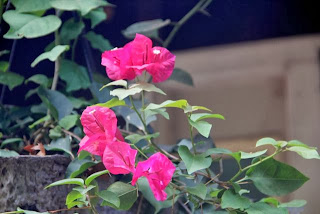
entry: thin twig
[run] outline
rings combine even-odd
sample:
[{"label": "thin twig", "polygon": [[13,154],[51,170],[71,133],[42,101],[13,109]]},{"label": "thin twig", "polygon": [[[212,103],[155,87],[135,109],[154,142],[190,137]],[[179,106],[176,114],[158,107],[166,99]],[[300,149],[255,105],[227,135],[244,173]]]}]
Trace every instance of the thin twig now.
[{"label": "thin twig", "polygon": [[92,207],[89,206],[85,206],[87,207],[76,208],[72,208],[68,209],[68,208],[61,209],[50,211],[47,212],[51,213],[56,213],[64,211],[79,210],[85,209],[89,209]]},{"label": "thin twig", "polygon": [[143,195],[141,195],[141,196],[138,207],[137,212],[136,214],[140,214],[142,205],[143,197]]},{"label": "thin twig", "polygon": [[192,214],[191,210],[182,202],[179,200],[178,201],[178,202],[185,210],[188,214]]},{"label": "thin twig", "polygon": [[63,129],[61,129],[64,133],[69,135],[76,139],[80,142],[82,139],[77,135],[67,130]]}]

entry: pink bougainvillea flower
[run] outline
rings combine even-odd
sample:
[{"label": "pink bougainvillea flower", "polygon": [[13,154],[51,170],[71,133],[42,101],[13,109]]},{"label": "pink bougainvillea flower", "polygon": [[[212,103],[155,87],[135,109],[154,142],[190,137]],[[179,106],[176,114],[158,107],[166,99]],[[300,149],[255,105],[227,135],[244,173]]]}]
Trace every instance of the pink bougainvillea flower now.
[{"label": "pink bougainvillea flower", "polygon": [[102,59],[101,64],[105,66],[106,66],[106,72],[109,78],[113,80],[127,79],[130,80],[134,79],[136,76],[134,69],[130,67],[132,65],[131,62],[130,54],[129,49],[125,48],[116,48],[109,51],[105,51],[102,55]]},{"label": "pink bougainvillea flower", "polygon": [[103,158],[103,163],[108,171],[113,174],[123,174],[134,173],[135,171],[135,159],[137,154],[137,150],[132,149],[128,143],[124,142],[119,142],[113,141],[115,142],[108,143],[104,151]]},{"label": "pink bougainvillea flower", "polygon": [[80,142],[80,147],[78,152],[85,150],[95,155],[103,156],[104,151],[107,143],[119,140],[123,141],[124,140],[120,132],[117,127],[117,119],[115,113],[110,109],[105,107],[95,106],[88,106],[83,112],[81,118],[81,122],[83,126],[83,130],[86,135]]},{"label": "pink bougainvillea flower", "polygon": [[114,80],[125,79],[131,80],[142,73],[145,70],[152,76],[155,83],[164,81],[168,79],[171,75],[173,71],[175,62],[175,56],[169,51],[165,48],[161,47],[152,47],[152,40],[145,36],[140,34],[136,34],[135,39],[127,44],[122,48],[107,51],[102,54],[102,65],[105,65],[107,73],[110,79]]},{"label": "pink bougainvillea flower", "polygon": [[135,173],[133,175],[132,181],[132,185],[135,185],[138,179],[139,178],[143,176],[146,177],[149,183],[151,189],[155,197],[158,201],[162,201],[166,200],[168,194],[164,191],[166,187],[170,182],[174,173],[175,169],[175,167],[171,161],[164,155],[163,154],[158,152],[158,153],[153,154],[148,160],[144,161],[138,163]]}]

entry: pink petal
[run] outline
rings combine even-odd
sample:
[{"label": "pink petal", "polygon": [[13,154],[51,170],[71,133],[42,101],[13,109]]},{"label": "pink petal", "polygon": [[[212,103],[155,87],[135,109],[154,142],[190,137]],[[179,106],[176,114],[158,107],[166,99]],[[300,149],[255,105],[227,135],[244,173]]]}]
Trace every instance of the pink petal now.
[{"label": "pink petal", "polygon": [[134,79],[136,77],[135,73],[133,69],[128,67],[132,64],[131,63],[130,54],[127,49],[121,48],[117,48],[109,51],[105,51],[102,55],[102,59],[101,64],[105,66],[106,66],[106,72],[109,78],[113,80],[127,79],[130,80]]},{"label": "pink petal", "polygon": [[112,140],[115,136],[117,128],[117,119],[115,113],[110,109],[105,107],[95,106],[88,106],[83,112],[81,118],[81,122],[83,126],[83,130],[85,134],[89,137],[98,133],[105,133],[106,137],[106,141],[108,139]]},{"label": "pink petal", "polygon": [[107,143],[106,143],[104,134],[97,134],[90,137],[87,136],[87,135],[82,139],[80,143],[80,147],[78,151],[78,153],[82,151],[83,150],[87,151],[92,154],[95,155],[101,156],[101,158],[103,154]]},{"label": "pink petal", "polygon": [[161,47],[156,47],[152,48],[152,54],[150,58],[150,63],[147,67],[146,69],[149,74],[153,77],[153,82],[157,83],[158,82],[162,82],[168,79],[171,75],[173,71],[175,63],[175,55],[174,55],[169,51],[165,48]]},{"label": "pink petal", "polygon": [[137,150],[132,149],[129,144],[128,144],[124,142],[118,142],[114,142],[108,143],[105,149],[103,156],[103,164],[105,165],[106,169],[110,171],[110,173],[115,174],[127,174],[131,172],[134,173],[135,169],[135,159],[137,154]]},{"label": "pink petal", "polygon": [[133,175],[132,181],[132,185],[135,185],[138,179],[139,178],[143,176],[147,178],[151,189],[156,199],[161,201],[166,200],[167,195],[164,190],[171,180],[175,170],[175,166],[173,164],[166,156],[161,153],[158,152],[151,156],[148,160],[144,161],[138,163],[135,173]]}]

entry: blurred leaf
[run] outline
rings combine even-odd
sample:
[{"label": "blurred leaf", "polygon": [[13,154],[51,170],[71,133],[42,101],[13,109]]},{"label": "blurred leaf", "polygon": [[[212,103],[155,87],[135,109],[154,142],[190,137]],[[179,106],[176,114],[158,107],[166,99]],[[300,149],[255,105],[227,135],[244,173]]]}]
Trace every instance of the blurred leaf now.
[{"label": "blurred leaf", "polygon": [[160,104],[154,104],[152,103],[147,106],[145,110],[152,110],[161,108],[172,107],[176,108],[185,109],[187,105],[188,104],[186,100],[182,99],[180,100],[175,100],[177,101],[169,100],[168,100]]},{"label": "blurred leaf", "polygon": [[204,157],[205,157],[209,156],[213,154],[231,154],[232,152],[230,150],[222,148],[209,148],[211,149],[207,149],[204,153],[200,154]]},{"label": "blurred leaf", "polygon": [[18,213],[33,214],[51,214],[48,212],[38,212],[34,211],[24,210],[18,207],[17,210],[18,211],[14,213]]},{"label": "blurred leaf", "polygon": [[24,80],[24,77],[18,74],[12,72],[6,71],[8,72],[0,72],[0,84],[6,85],[8,86],[10,90],[12,90],[16,87],[22,84]]},{"label": "blurred leaf", "polygon": [[59,75],[67,84],[66,88],[67,92],[75,91],[81,89],[86,89],[90,86],[90,82],[88,74],[86,68],[68,60],[62,60],[61,63],[61,67]]},{"label": "blurred leaf", "polygon": [[95,28],[95,26],[99,24],[103,21],[107,19],[107,15],[104,11],[103,8],[98,8],[96,9],[95,9],[89,12],[84,18],[90,19],[91,23],[91,29]]},{"label": "blurred leaf", "polygon": [[84,16],[92,10],[97,8],[101,6],[105,6],[110,4],[106,1],[100,0],[89,0],[91,1],[85,0],[67,0],[69,1],[63,0],[51,0],[51,6],[57,9],[62,10],[68,11],[72,11],[76,10],[81,12],[81,15]]},{"label": "blurred leaf", "polygon": [[135,144],[144,139],[148,139],[155,138],[159,137],[160,133],[158,131],[157,133],[146,135],[132,134],[125,137],[125,139],[130,141],[133,144]]},{"label": "blurred leaf", "polygon": [[64,52],[69,50],[69,46],[67,45],[59,45],[57,46],[56,46],[51,50],[48,52],[43,53],[41,54],[32,62],[31,67],[35,67],[38,63],[46,59],[48,59],[53,62],[56,61],[59,56]]},{"label": "blurred leaf", "polygon": [[32,12],[44,10],[51,8],[50,1],[51,0],[11,0],[12,4],[14,5],[16,9],[19,13]]},{"label": "blurred leaf", "polygon": [[249,207],[251,202],[250,201],[250,200],[237,194],[232,190],[229,190],[225,191],[221,199],[221,208],[225,209],[227,208],[240,209],[244,209]]},{"label": "blurred leaf", "polygon": [[8,50],[1,50],[0,53],[0,57],[4,55],[9,54],[11,52]]},{"label": "blurred leaf", "polygon": [[93,161],[89,158],[81,159],[75,158],[68,166],[66,172],[66,177],[69,178],[73,178],[79,175],[87,170],[88,168],[97,164],[98,163]]},{"label": "blurred leaf", "polygon": [[72,184],[80,186],[82,186],[83,188],[84,184],[84,180],[80,178],[67,178],[69,179],[65,179],[57,181],[45,187],[45,189],[49,188],[50,187],[62,185]]},{"label": "blurred leaf", "polygon": [[315,147],[311,147],[297,140],[292,140],[288,142],[287,146],[289,147],[296,146],[303,147],[311,149],[315,149]]},{"label": "blurred leaf", "polygon": [[125,80],[115,80],[117,81],[113,81],[107,84],[100,88],[100,91],[107,87],[112,86],[122,86],[126,88],[127,88],[127,81]]},{"label": "blurred leaf", "polygon": [[49,81],[48,77],[42,74],[38,74],[34,75],[29,78],[24,82],[26,83],[33,82],[37,84],[41,85],[45,87],[48,87],[49,83]]},{"label": "blurred leaf", "polygon": [[61,151],[65,152],[71,156],[73,159],[74,157],[73,153],[72,155],[71,146],[71,142],[70,137],[66,137],[64,138],[60,138],[56,140],[50,141],[52,142],[48,145],[45,145],[45,149],[49,151]]},{"label": "blurred leaf", "polygon": [[162,90],[151,84],[147,83],[139,83],[131,85],[128,89],[126,89],[120,88],[112,90],[109,95],[116,96],[121,100],[131,95],[133,95],[139,93],[143,91],[152,92],[156,92],[161,94],[166,95]]},{"label": "blurred leaf", "polygon": [[159,108],[161,109],[146,110],[144,110],[145,114],[145,116],[147,119],[152,116],[155,115],[159,114],[161,115],[168,120],[169,120],[169,117],[170,119],[168,112],[167,114],[166,109],[165,109]]},{"label": "blurred leaf", "polygon": [[5,61],[0,61],[0,72],[7,72],[7,71],[9,67],[9,62]]},{"label": "blurred leaf", "polygon": [[189,124],[193,127],[198,130],[199,134],[200,134],[205,137],[207,138],[209,137],[212,126],[211,124],[205,121],[201,121],[195,122],[188,118]]},{"label": "blurred leaf", "polygon": [[129,184],[127,184],[119,181],[110,185],[107,190],[115,194],[120,200],[120,206],[118,207],[116,207],[112,204],[106,201],[103,201],[102,206],[106,206],[104,205],[110,206],[116,209],[123,210],[129,210],[137,199],[137,192],[136,188]]},{"label": "blurred leaf", "polygon": [[100,171],[90,175],[85,181],[85,185],[88,186],[89,186],[92,181],[98,177],[105,174],[109,173],[109,171],[107,170],[102,170],[104,171]]},{"label": "blurred leaf", "polygon": [[23,14],[13,10],[9,10],[3,14],[3,18],[10,26],[9,30],[3,37],[7,39],[19,39],[24,37],[27,38],[35,38],[47,35],[53,32],[60,27],[61,21],[58,16],[53,15],[49,15],[44,17],[40,17],[33,15],[27,14]]},{"label": "blurred leaf", "polygon": [[9,138],[11,139],[7,139],[2,142],[0,146],[0,149],[4,147],[6,145],[14,143],[18,143],[23,142],[23,139],[21,138]]},{"label": "blurred leaf", "polygon": [[127,38],[131,39],[135,37],[136,33],[142,34],[148,37],[155,38],[159,38],[158,31],[159,29],[164,27],[170,24],[172,22],[168,19],[164,20],[160,19],[154,19],[156,20],[151,20],[138,22],[133,24],[129,26],[124,30],[122,32],[123,35]]},{"label": "blurred leaf", "polygon": [[306,205],[307,203],[307,201],[303,200],[293,200],[291,201],[286,203],[282,203],[278,206],[281,207],[292,207],[290,208],[295,207],[302,207]]},{"label": "blurred leaf", "polygon": [[109,40],[105,39],[102,35],[94,33],[93,31],[89,31],[84,37],[90,42],[92,48],[99,50],[102,52],[113,49],[113,47],[110,43]]},{"label": "blurred leaf", "polygon": [[50,110],[51,113],[56,120],[59,120],[66,116],[70,114],[73,108],[72,103],[68,100],[66,96],[61,93],[60,92],[46,89],[40,86],[38,90],[38,94],[42,100]]},{"label": "blurred leaf", "polygon": [[271,204],[276,207],[278,207],[279,203],[279,202],[276,198],[268,197],[269,198],[264,198],[259,201],[261,202],[265,202],[263,203]]},{"label": "blurred leaf", "polygon": [[288,210],[284,208],[279,208],[273,207],[265,203],[261,202],[257,202],[250,205],[250,207],[246,210],[248,214],[263,214],[267,213],[274,214],[288,214]]},{"label": "blurred leaf", "polygon": [[260,192],[270,196],[279,196],[288,194],[294,191],[303,185],[310,178],[308,178],[296,169],[293,167],[275,160],[274,159],[270,159],[261,163],[247,171],[247,177],[252,180],[254,184]]},{"label": "blurred leaf", "polygon": [[[179,197],[178,194],[179,192],[168,187],[164,190],[167,194],[167,200],[163,201],[158,201],[156,200],[152,191],[149,185],[148,181],[145,177],[141,177],[138,181],[139,191],[142,192],[142,193],[144,197],[155,209],[155,214],[159,213],[161,209],[167,208],[172,206],[172,203],[177,201]],[[174,200],[170,199],[170,197],[171,199],[174,193],[175,195],[175,196]],[[175,192],[175,193],[173,192],[174,190]]]},{"label": "blurred leaf", "polygon": [[0,157],[12,157],[19,156],[19,154],[17,152],[8,150],[4,150],[0,149]]},{"label": "blurred leaf", "polygon": [[291,146],[293,147],[289,147],[287,150],[295,152],[301,156],[302,157],[306,159],[320,159],[320,157],[317,151],[316,152],[316,148],[308,148],[300,146]]},{"label": "blurred leaf", "polygon": [[70,208],[77,206],[79,207],[85,205],[85,203],[81,201],[72,201],[74,202],[70,202],[67,206],[68,209],[72,209]]},{"label": "blurred leaf", "polygon": [[79,119],[79,115],[68,115],[66,116],[60,120],[58,124],[65,129],[68,130],[76,125],[76,124]]},{"label": "blurred leaf", "polygon": [[78,109],[82,107],[86,107],[87,106],[92,105],[92,102],[87,100],[87,99],[80,97],[82,98],[78,98],[71,96],[68,97],[68,98],[72,104],[74,108]]},{"label": "blurred leaf", "polygon": [[110,90],[108,89],[102,90],[104,91],[99,91],[99,90],[102,86],[102,84],[97,82],[93,81],[90,87],[90,90],[91,92],[97,100],[97,102],[102,103],[106,102],[112,99],[113,98],[110,94]]},{"label": "blurred leaf", "polygon": [[74,18],[71,18],[65,22],[64,23],[61,28],[60,33],[61,43],[64,44],[69,44],[71,40],[73,40],[77,38],[81,33],[85,27],[84,23],[81,21],[76,22]]},{"label": "blurred leaf", "polygon": [[193,80],[191,75],[187,72],[182,69],[178,68],[175,68],[173,71],[172,75],[170,76],[169,80],[174,80],[174,81],[182,83],[187,85],[194,86]]},{"label": "blurred leaf", "polygon": [[50,129],[49,133],[49,137],[52,139],[56,139],[61,137],[62,135],[62,130],[60,126],[57,126],[52,129]]},{"label": "blurred leaf", "polygon": [[203,200],[205,199],[207,192],[207,187],[202,183],[199,184],[194,187],[189,187],[185,188],[188,190],[186,191],[193,195],[197,196]]},{"label": "blurred leaf", "polygon": [[187,146],[182,146],[184,145],[180,146],[179,147],[178,152],[181,158],[184,162],[187,168],[188,174],[191,174],[196,171],[210,167],[210,166],[212,162],[211,156],[207,158],[200,155],[195,155],[190,152]]},{"label": "blurred leaf", "polygon": [[267,151],[267,149],[264,150],[255,152],[249,152],[251,153],[242,152],[241,150],[241,159],[248,159],[257,157],[262,155],[266,153]]},{"label": "blurred leaf", "polygon": [[275,146],[277,145],[277,141],[272,138],[263,138],[259,140],[258,140],[256,144],[256,147],[264,145],[271,145]]},{"label": "blurred leaf", "polygon": [[112,99],[108,101],[105,103],[99,103],[95,105],[97,106],[106,107],[110,108],[118,106],[126,106],[126,104],[124,100],[120,100],[117,98],[112,98]]},{"label": "blurred leaf", "polygon": [[[66,205],[68,205],[78,199],[83,197],[83,196],[80,192],[73,190],[70,192],[69,192],[66,198]],[[69,206],[68,207],[69,209]]]}]

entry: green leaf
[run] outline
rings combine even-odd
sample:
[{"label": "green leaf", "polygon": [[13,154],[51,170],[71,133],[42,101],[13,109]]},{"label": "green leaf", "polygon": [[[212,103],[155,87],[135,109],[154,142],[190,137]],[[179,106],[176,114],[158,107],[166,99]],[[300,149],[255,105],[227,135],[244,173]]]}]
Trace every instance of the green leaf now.
[{"label": "green leaf", "polygon": [[125,139],[130,141],[133,144],[135,144],[144,139],[150,140],[151,138],[155,138],[159,137],[160,133],[158,131],[157,133],[146,135],[132,134],[125,137]]},{"label": "green leaf", "polygon": [[184,70],[179,68],[175,68],[173,71],[172,75],[170,76],[169,80],[173,80],[187,85],[194,86],[193,80],[191,75],[189,74],[191,73],[189,73]]},{"label": "green leaf", "polygon": [[262,202],[273,205],[273,206],[278,207],[279,203],[280,204],[278,200],[277,199],[272,197],[267,197],[269,198],[264,198],[259,201]]},{"label": "green leaf", "polygon": [[49,133],[49,137],[52,139],[56,139],[61,137],[62,135],[62,130],[60,126],[57,126],[52,129],[50,129]]},{"label": "green leaf", "polygon": [[226,191],[225,191],[221,199],[221,208],[226,209],[226,208],[241,209],[245,209],[249,207],[251,202],[250,201],[250,200],[235,193],[234,192],[233,190],[228,190]]},{"label": "green leaf", "polygon": [[49,108],[52,115],[56,120],[59,120],[68,115],[72,112],[73,107],[72,104],[65,95],[60,92],[46,89],[41,86],[38,89],[38,94],[41,99],[46,105]]},{"label": "green leaf", "polygon": [[11,139],[7,139],[2,142],[0,146],[0,149],[4,147],[6,145],[14,143],[18,143],[23,142],[23,139],[21,138],[9,138]]},{"label": "green leaf", "polygon": [[[64,204],[68,205],[78,199],[83,197],[83,193],[82,195],[79,191],[73,190],[70,192],[69,193],[66,198],[66,203]],[[68,207],[69,209],[69,206]]]},{"label": "green leaf", "polygon": [[186,166],[189,175],[196,171],[210,167],[210,166],[212,162],[211,156],[207,158],[200,155],[193,155],[189,150],[187,146],[180,145],[182,146],[179,146],[178,152],[181,158],[184,162]]},{"label": "green leaf", "polygon": [[273,207],[265,203],[261,202],[256,202],[258,203],[254,203],[249,207],[250,208],[246,210],[248,214],[268,214],[266,213],[275,214],[288,214],[288,210],[284,208],[279,208]]},{"label": "green leaf", "polygon": [[175,100],[177,101],[169,100],[168,100],[160,104],[152,104],[154,103],[149,104],[146,108],[146,110],[152,110],[162,108],[171,107],[176,108],[185,109],[188,103],[187,104],[187,100],[182,99],[180,100]]},{"label": "green leaf", "polygon": [[136,188],[129,184],[124,183],[119,181],[112,184],[108,187],[107,191],[109,191],[113,193],[118,197],[120,201],[120,205],[119,207],[115,207],[114,205],[107,202],[108,201],[103,201],[101,205],[104,206],[110,206],[116,209],[123,210],[129,210],[137,199],[137,192]]},{"label": "green leaf", "polygon": [[201,121],[195,122],[188,118],[189,124],[193,127],[198,130],[199,133],[203,136],[207,138],[209,137],[212,126],[211,124],[205,121]]},{"label": "green leaf", "polygon": [[78,159],[81,160],[91,155],[92,154],[87,151],[83,150],[82,151],[81,150],[79,154],[78,152]]},{"label": "green leaf", "polygon": [[207,187],[202,183],[199,184],[194,187],[188,187],[186,188],[189,193],[198,197],[202,199],[203,200],[205,199],[207,192]]},{"label": "green leaf", "polygon": [[43,10],[47,10],[47,9],[51,8],[50,1],[51,0],[11,0],[12,4],[15,6],[16,10],[20,13],[30,12],[34,12]]},{"label": "green leaf", "polygon": [[31,130],[32,129],[36,126],[40,124],[45,122],[46,121],[50,120],[51,118],[51,116],[49,115],[47,115],[39,119],[30,125],[28,126]]},{"label": "green leaf", "polygon": [[8,50],[1,50],[0,53],[0,57],[4,55],[9,54],[11,52]]},{"label": "green leaf", "polygon": [[89,158],[81,159],[75,158],[69,165],[67,168],[66,173],[66,177],[71,178],[73,178],[79,175],[84,172],[89,168],[97,164],[98,163],[93,161]]},{"label": "green leaf", "polygon": [[220,189],[216,189],[218,190],[215,190],[211,192],[210,191],[210,196],[213,198],[217,198],[219,193],[224,190]]},{"label": "green leaf", "polygon": [[68,96],[68,98],[72,104],[74,108],[79,109],[79,108],[89,106],[87,105],[92,105],[92,102],[87,100],[87,99],[80,97],[82,98],[77,98],[70,96]]},{"label": "green leaf", "polygon": [[[165,190],[165,191],[167,194],[167,200],[163,201],[158,201],[156,200],[148,182],[148,181],[145,177],[141,177],[138,181],[139,191],[142,192],[142,193],[144,197],[155,209],[155,214],[159,213],[161,209],[167,208],[172,206],[173,200],[175,204],[179,197],[178,196],[179,192],[176,190],[174,190],[168,186]],[[172,200],[173,193],[175,196],[176,197]]]},{"label": "green leaf", "polygon": [[145,116],[148,120],[148,118],[154,115],[160,114],[161,115],[168,120],[169,120],[169,115],[166,111],[166,109],[165,109],[159,108],[161,109],[148,110],[144,110],[145,114]]},{"label": "green leaf", "polygon": [[49,151],[61,151],[65,152],[71,156],[73,159],[74,157],[73,153],[72,155],[71,146],[71,142],[70,137],[66,137],[64,138],[60,138],[56,140],[50,141],[52,142],[48,145],[45,145],[45,149]]},{"label": "green leaf", "polygon": [[140,91],[155,92],[165,95],[166,95],[163,91],[152,84],[146,83],[141,83],[143,82],[131,85],[128,89],[121,88],[115,89],[110,92],[110,95],[115,96],[116,96],[121,100],[131,95],[132,95],[142,92]]},{"label": "green leaf", "polygon": [[0,61],[0,72],[7,72],[7,71],[9,67],[9,62],[5,61]]},{"label": "green leaf", "polygon": [[93,174],[92,174],[85,180],[85,184],[86,186],[90,185],[91,182],[98,177],[105,174],[109,173],[109,171],[107,170],[102,170],[104,171],[97,172]]},{"label": "green leaf", "polygon": [[302,157],[306,159],[320,159],[320,157],[317,151],[316,152],[316,148],[308,148],[300,146],[294,146],[287,148],[290,152],[291,151],[296,152],[298,154]]},{"label": "green leaf", "polygon": [[311,149],[311,148],[315,148],[316,147],[311,147],[297,140],[293,140],[289,141],[287,145],[288,147],[297,146],[303,147]]},{"label": "green leaf", "polygon": [[5,72],[0,72],[0,84],[6,85],[8,86],[10,90],[12,90],[16,87],[22,84],[24,80],[24,77],[18,74],[12,72],[8,72],[9,71]]},{"label": "green leaf", "polygon": [[201,120],[211,118],[215,118],[225,120],[225,119],[222,115],[218,114],[201,113],[200,113],[194,113],[193,115],[192,113],[190,119],[195,122],[197,122]]},{"label": "green leaf", "polygon": [[101,204],[112,204],[115,208],[119,208],[120,206],[120,200],[118,196],[114,193],[110,191],[106,190],[99,192],[97,195],[105,201]]},{"label": "green leaf", "polygon": [[76,125],[76,124],[79,119],[79,115],[68,115],[64,117],[59,121],[59,123],[58,124],[65,129],[68,130]]},{"label": "green leaf", "polygon": [[[188,104],[187,105],[184,109],[184,113],[188,113],[199,110],[203,110],[211,112],[211,110],[205,107],[201,106],[192,106]],[[222,116],[221,114],[220,117]]]},{"label": "green leaf", "polygon": [[105,103],[99,103],[95,105],[97,106],[106,107],[110,108],[118,106],[126,106],[126,104],[124,100],[120,100],[117,98],[112,98],[112,99],[108,101]]},{"label": "green leaf", "polygon": [[13,151],[0,149],[0,157],[12,157],[19,156],[19,154],[17,152]]},{"label": "green leaf", "polygon": [[296,169],[293,167],[275,160],[274,159],[270,159],[263,162],[247,171],[247,177],[252,180],[257,189],[261,192],[267,195],[274,196],[278,196],[285,195],[294,191],[303,185],[310,178],[308,178]]},{"label": "green leaf", "polygon": [[104,11],[103,8],[97,8],[97,9],[90,11],[84,18],[90,19],[91,23],[91,29],[95,28],[95,26],[99,24],[103,21],[107,19],[107,15]]},{"label": "green leaf", "polygon": [[80,178],[70,178],[66,179],[60,180],[50,184],[51,185],[46,186],[45,189],[49,188],[50,187],[62,185],[72,184],[84,187],[84,180]]},{"label": "green leaf", "polygon": [[48,212],[38,212],[34,211],[24,210],[18,207],[17,210],[18,211],[14,213],[18,213],[33,214],[51,214]]},{"label": "green leaf", "polygon": [[97,187],[93,185],[90,185],[86,187],[77,186],[72,189],[76,191],[77,191],[83,195],[84,195],[91,190]]},{"label": "green leaf", "polygon": [[105,39],[102,35],[94,33],[93,31],[89,31],[84,37],[90,42],[92,48],[99,50],[102,52],[113,49],[113,47],[110,43],[109,40]]},{"label": "green leaf", "polygon": [[222,148],[209,148],[211,149],[207,149],[204,153],[200,154],[204,157],[205,157],[209,156],[213,154],[231,154],[232,152],[230,150]]},{"label": "green leaf", "polygon": [[277,145],[277,141],[272,138],[263,138],[259,140],[258,140],[256,144],[256,147],[264,145],[271,145],[275,146]]},{"label": "green leaf", "polygon": [[241,157],[241,152],[235,152],[228,155],[232,156],[238,163],[240,163]]},{"label": "green leaf", "polygon": [[136,33],[142,34],[148,37],[154,38],[158,38],[159,37],[158,32],[159,29],[164,27],[170,24],[172,22],[168,19],[164,20],[160,19],[154,19],[156,20],[151,20],[138,22],[133,24],[129,26],[124,30],[122,32],[123,35],[127,38],[131,39],[135,37]]},{"label": "green leaf", "polygon": [[35,75],[34,75],[29,78],[25,81],[25,83],[32,82],[36,83],[37,84],[41,85],[45,87],[48,87],[49,83],[49,81],[48,77],[42,74],[37,74]]},{"label": "green leaf", "polygon": [[291,201],[286,203],[282,203],[278,206],[281,207],[292,207],[290,208],[295,207],[302,207],[306,205],[308,203],[304,200],[293,200]]},{"label": "green leaf", "polygon": [[69,209],[71,209],[73,207],[78,206],[79,207],[85,204],[84,202],[80,201],[74,201],[70,203],[67,205],[68,210]]},{"label": "green leaf", "polygon": [[51,0],[51,6],[55,8],[56,9],[68,11],[73,11],[75,10],[80,11],[82,16],[84,16],[92,10],[97,8],[101,6],[105,6],[109,4],[108,2],[100,0],[89,0],[91,1],[85,0],[67,0],[69,1],[63,0]]},{"label": "green leaf", "polygon": [[4,19],[10,26],[9,30],[3,37],[7,39],[19,39],[24,37],[27,38],[35,38],[47,35],[53,32],[60,27],[61,21],[58,17],[54,15],[50,15],[42,17],[34,16],[36,15],[24,14],[20,13],[14,10],[9,10],[2,15]]},{"label": "green leaf", "polygon": [[71,40],[73,40],[77,38],[81,33],[85,27],[84,23],[81,21],[76,22],[74,18],[71,18],[65,22],[64,23],[61,28],[60,35],[62,45],[63,44],[69,44]]},{"label": "green leaf", "polygon": [[105,85],[101,88],[98,90],[100,91],[105,88],[111,86],[122,86],[126,88],[127,88],[127,81],[125,80],[115,80],[117,81],[113,81]]},{"label": "green leaf", "polygon": [[264,150],[255,152],[249,152],[251,153],[242,152],[241,150],[241,159],[248,159],[257,157],[262,155],[266,153],[267,151],[267,149]]},{"label": "green leaf", "polygon": [[62,60],[61,63],[61,67],[60,72],[59,74],[61,79],[65,81],[67,83],[66,90],[68,92],[75,91],[81,89],[86,89],[90,86],[90,82],[87,70],[86,68],[68,60]]},{"label": "green leaf", "polygon": [[69,50],[69,46],[67,45],[59,45],[57,46],[56,46],[51,50],[48,52],[43,53],[41,54],[32,62],[31,67],[35,67],[38,63],[46,59],[48,59],[53,62],[56,61],[59,56],[64,52]]}]

